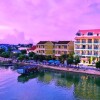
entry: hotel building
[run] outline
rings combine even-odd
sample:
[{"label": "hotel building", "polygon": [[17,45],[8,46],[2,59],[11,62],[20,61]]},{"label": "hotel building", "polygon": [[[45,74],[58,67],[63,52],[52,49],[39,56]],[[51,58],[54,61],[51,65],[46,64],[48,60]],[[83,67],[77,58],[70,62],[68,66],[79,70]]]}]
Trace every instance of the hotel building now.
[{"label": "hotel building", "polygon": [[56,42],[52,41],[39,41],[41,42],[37,43],[37,54],[48,55],[55,56],[57,58],[64,54],[67,54],[75,52],[74,51],[74,42],[72,41],[60,41]]},{"label": "hotel building", "polygon": [[37,54],[42,55],[52,55],[50,56],[54,55],[54,46],[56,42],[48,41],[39,41],[41,42],[37,43]]},{"label": "hotel building", "polygon": [[92,58],[95,58],[95,61],[98,61],[100,56],[100,29],[93,29],[91,30],[79,30],[76,34],[74,46],[74,49],[75,55],[79,55],[81,59],[81,62],[84,63],[92,64],[92,63],[94,59]]},{"label": "hotel building", "polygon": [[55,45],[55,55],[57,58],[64,54],[69,54],[74,52],[74,42],[72,41],[58,41]]}]

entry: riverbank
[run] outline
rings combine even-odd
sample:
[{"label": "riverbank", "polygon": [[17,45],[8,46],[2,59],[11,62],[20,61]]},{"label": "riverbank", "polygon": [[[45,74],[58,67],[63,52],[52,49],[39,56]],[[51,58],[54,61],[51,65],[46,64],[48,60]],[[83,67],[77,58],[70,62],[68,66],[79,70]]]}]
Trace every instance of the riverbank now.
[{"label": "riverbank", "polygon": [[71,68],[67,68],[57,67],[53,66],[43,65],[42,67],[44,68],[56,70],[69,72],[80,73],[87,74],[100,76],[100,71],[93,70],[87,69],[89,70],[85,69],[87,70],[83,69]]}]

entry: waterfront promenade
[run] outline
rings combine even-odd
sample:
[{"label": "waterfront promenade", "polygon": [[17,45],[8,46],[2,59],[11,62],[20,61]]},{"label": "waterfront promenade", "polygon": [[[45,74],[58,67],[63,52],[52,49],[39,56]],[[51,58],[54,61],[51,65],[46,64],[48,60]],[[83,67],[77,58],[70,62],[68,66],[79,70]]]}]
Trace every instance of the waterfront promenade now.
[{"label": "waterfront promenade", "polygon": [[42,67],[44,68],[57,70],[62,71],[70,72],[81,73],[87,74],[100,76],[100,71],[96,70],[86,69],[75,68],[71,68],[67,67],[68,68],[54,66],[43,65]]}]

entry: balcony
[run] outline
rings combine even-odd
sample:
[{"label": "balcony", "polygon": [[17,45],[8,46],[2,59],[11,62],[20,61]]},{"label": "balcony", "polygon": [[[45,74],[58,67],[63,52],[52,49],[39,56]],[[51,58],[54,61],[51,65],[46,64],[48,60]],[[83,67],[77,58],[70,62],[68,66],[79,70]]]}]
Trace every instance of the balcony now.
[{"label": "balcony", "polygon": [[100,49],[98,47],[94,47],[94,49]]},{"label": "balcony", "polygon": [[99,54],[98,53],[94,53],[94,56],[98,56]]},{"label": "balcony", "polygon": [[99,43],[99,41],[94,41],[94,43]]},{"label": "balcony", "polygon": [[80,43],[80,41],[76,41],[75,43]]},{"label": "balcony", "polygon": [[87,49],[85,48],[80,48],[83,49]]},{"label": "balcony", "polygon": [[92,53],[88,53],[87,55],[92,55]]},{"label": "balcony", "polygon": [[92,47],[88,47],[87,49],[92,49]]},{"label": "balcony", "polygon": [[82,41],[82,43],[86,43],[86,41]]},{"label": "balcony", "polygon": [[82,53],[82,55],[86,55],[86,53]]},{"label": "balcony", "polygon": [[92,41],[88,41],[88,43],[92,43]]}]

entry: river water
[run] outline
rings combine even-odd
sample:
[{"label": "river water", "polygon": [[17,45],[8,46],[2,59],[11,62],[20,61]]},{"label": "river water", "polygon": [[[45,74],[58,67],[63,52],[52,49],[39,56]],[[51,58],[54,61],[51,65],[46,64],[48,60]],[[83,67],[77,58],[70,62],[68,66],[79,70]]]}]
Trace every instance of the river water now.
[{"label": "river water", "polygon": [[0,100],[100,100],[100,78],[95,76],[95,77],[90,75],[82,74],[78,74],[65,72],[50,70],[42,70],[41,72],[35,73],[28,75],[24,75],[24,76],[17,73],[16,70],[13,70],[8,67],[9,68],[0,67]]}]

